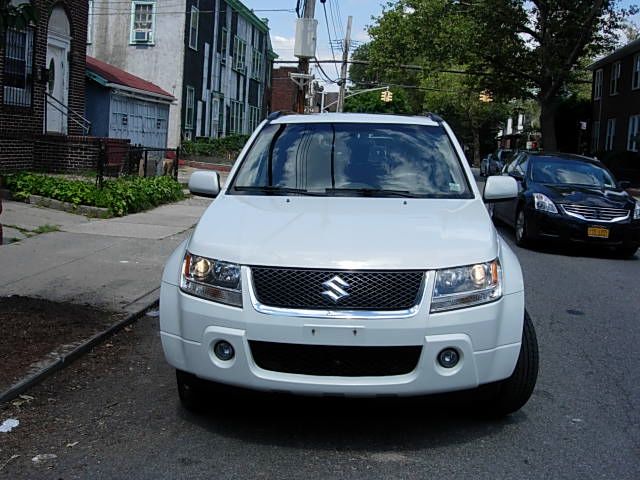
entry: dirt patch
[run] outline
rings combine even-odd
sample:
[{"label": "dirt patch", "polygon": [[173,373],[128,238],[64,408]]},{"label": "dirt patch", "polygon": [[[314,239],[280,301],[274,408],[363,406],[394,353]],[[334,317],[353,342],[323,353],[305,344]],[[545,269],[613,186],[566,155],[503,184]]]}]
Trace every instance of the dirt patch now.
[{"label": "dirt patch", "polygon": [[87,306],[70,304],[18,296],[0,297],[0,323],[2,330],[0,337],[0,392],[4,390],[58,356],[73,349],[77,344],[103,330],[117,320],[117,315]]}]

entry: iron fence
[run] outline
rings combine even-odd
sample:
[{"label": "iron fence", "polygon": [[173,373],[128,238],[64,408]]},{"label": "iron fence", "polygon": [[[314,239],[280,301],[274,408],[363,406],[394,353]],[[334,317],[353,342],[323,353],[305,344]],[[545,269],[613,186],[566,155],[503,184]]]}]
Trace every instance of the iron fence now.
[{"label": "iron fence", "polygon": [[124,175],[129,175],[145,177],[150,177],[164,175],[169,175],[178,180],[178,173],[180,153],[180,148],[157,148],[118,142],[110,142],[108,138],[100,142],[100,149],[98,159],[96,184],[101,187],[105,177],[118,177]]}]

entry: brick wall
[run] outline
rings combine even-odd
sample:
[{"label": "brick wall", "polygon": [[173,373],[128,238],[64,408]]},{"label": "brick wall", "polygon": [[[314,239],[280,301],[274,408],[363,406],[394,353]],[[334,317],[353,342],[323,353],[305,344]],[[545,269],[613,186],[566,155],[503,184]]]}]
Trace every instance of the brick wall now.
[{"label": "brick wall", "polygon": [[[34,80],[31,107],[20,107],[5,105],[4,100],[3,76],[5,51],[0,41],[0,145],[11,145],[10,149],[0,149],[0,171],[33,168],[32,154],[34,149],[33,145],[42,134],[44,129],[45,85],[41,79],[41,73],[46,61],[48,21],[52,8],[58,4],[64,7],[71,24],[71,38],[69,73],[69,90],[68,103],[69,107],[80,114],[84,113],[85,97],[84,87],[86,60],[85,61],[88,5],[87,0],[34,0],[40,19],[35,27],[33,72]],[[68,131],[70,135],[78,135],[82,133],[81,128],[72,122],[68,122]]]},{"label": "brick wall", "polygon": [[296,111],[296,100],[298,89],[297,85],[289,78],[289,73],[294,73],[298,71],[297,67],[282,67],[272,70],[271,106],[271,111],[279,111],[283,110],[288,111]]},{"label": "brick wall", "polygon": [[94,137],[48,135],[36,139],[33,153],[33,169],[38,171],[55,172],[79,172],[97,169],[101,143],[106,142],[112,151],[115,147],[122,156],[128,151],[130,140]]},{"label": "brick wall", "polygon": [[0,138],[0,175],[33,168],[33,141],[27,140]]}]

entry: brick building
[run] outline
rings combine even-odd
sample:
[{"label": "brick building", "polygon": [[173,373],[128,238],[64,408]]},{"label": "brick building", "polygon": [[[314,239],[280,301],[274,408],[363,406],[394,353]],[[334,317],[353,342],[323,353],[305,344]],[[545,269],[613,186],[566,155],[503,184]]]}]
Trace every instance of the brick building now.
[{"label": "brick building", "polygon": [[0,173],[29,169],[62,170],[75,165],[77,158],[84,159],[86,150],[93,148],[93,143],[85,141],[89,126],[82,116],[85,104],[85,59],[88,5],[87,0],[32,0],[40,18],[36,24],[22,30],[6,30],[4,41],[0,43]]},{"label": "brick building", "polygon": [[298,73],[298,67],[280,67],[272,70],[271,111],[296,111],[296,102],[298,91],[298,87],[291,79],[289,73]]},{"label": "brick building", "polygon": [[635,154],[639,163],[640,161],[640,38],[626,45],[588,67],[593,71],[592,96],[592,151],[596,153],[602,153],[606,156],[615,153]]}]

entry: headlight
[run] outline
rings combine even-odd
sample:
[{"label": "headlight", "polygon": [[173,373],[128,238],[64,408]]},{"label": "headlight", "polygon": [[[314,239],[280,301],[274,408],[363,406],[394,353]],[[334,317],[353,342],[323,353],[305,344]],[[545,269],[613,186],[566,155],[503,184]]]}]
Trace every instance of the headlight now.
[{"label": "headlight", "polygon": [[640,218],[640,202],[636,200],[635,205],[633,216],[634,221],[635,220],[639,220]]},{"label": "headlight", "polygon": [[431,312],[437,312],[467,307],[490,302],[498,299],[502,296],[501,281],[501,268],[498,259],[490,262],[440,270],[436,271],[436,276],[431,305]]},{"label": "headlight", "polygon": [[212,301],[242,308],[241,270],[239,265],[194,255],[187,252],[183,262],[180,289],[186,293]]},{"label": "headlight", "polygon": [[534,207],[536,210],[545,211],[551,213],[559,213],[555,205],[548,197],[543,194],[539,193],[534,193]]}]

